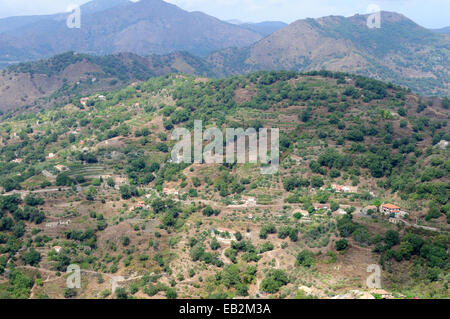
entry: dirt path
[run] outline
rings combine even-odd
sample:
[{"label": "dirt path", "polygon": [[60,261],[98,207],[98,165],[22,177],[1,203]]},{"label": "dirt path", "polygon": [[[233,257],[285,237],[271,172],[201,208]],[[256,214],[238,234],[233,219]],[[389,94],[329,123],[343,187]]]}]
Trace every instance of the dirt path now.
[{"label": "dirt path", "polygon": [[[97,275],[101,275],[107,277],[111,280],[111,292],[114,293],[119,286],[120,288],[120,284],[131,281],[141,279],[144,277],[142,276],[134,276],[127,278],[122,277],[124,276],[116,276],[111,274],[98,272],[89,270],[82,269],[79,271],[86,273]],[[17,266],[16,268],[28,269],[50,274],[44,282],[46,283],[58,280],[61,278],[56,275],[57,272],[43,268],[41,268],[30,266]],[[30,298],[34,297],[34,288],[37,286],[33,286]]]}]

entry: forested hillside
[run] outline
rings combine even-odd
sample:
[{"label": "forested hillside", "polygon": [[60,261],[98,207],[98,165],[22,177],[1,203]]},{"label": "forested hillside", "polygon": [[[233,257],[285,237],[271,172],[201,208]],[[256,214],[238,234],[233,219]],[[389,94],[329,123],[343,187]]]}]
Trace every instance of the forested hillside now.
[{"label": "forested hillside", "polygon": [[[448,298],[449,266],[448,260],[450,209],[449,203],[449,99],[422,98],[395,85],[345,73],[321,72],[300,73],[283,71],[253,73],[245,76],[216,79],[176,74],[140,81],[121,90],[80,95],[75,90],[70,103],[39,112],[3,117],[0,123],[0,184],[4,193],[0,198],[0,296],[27,298],[148,298],[152,297],[181,298],[189,297],[218,298],[248,297],[259,298],[340,298],[350,294],[381,298],[380,291],[366,289],[367,265],[381,265],[383,287],[390,296],[398,298],[428,297]],[[193,128],[194,120],[203,120],[203,127],[280,128],[281,165],[278,174],[260,175],[260,164],[175,164],[170,161],[171,134],[176,127]],[[69,264],[80,264],[84,281],[81,289],[66,289],[64,274]],[[381,213],[384,204],[397,205],[404,214]]]}]

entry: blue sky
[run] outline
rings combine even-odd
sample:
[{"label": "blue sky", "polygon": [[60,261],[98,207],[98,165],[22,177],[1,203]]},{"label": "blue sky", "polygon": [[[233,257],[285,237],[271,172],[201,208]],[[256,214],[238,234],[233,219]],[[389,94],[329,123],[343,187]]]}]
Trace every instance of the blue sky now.
[{"label": "blue sky", "polygon": [[[362,14],[367,13],[367,9],[370,4],[376,4],[383,10],[400,12],[421,25],[430,28],[438,28],[450,25],[450,0],[329,0],[165,0],[169,2],[175,4],[188,11],[201,11],[224,20],[235,19],[243,21],[255,22],[269,20],[278,20],[290,23],[298,19],[310,17],[315,18],[328,15],[339,15],[350,16],[358,13]],[[61,12],[66,10],[70,5],[88,2],[88,0],[0,0],[0,17]]]}]

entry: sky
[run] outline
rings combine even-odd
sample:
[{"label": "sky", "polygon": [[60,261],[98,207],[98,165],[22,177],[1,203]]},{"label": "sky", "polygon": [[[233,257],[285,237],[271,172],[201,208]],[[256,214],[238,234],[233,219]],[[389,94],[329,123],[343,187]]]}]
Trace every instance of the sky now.
[{"label": "sky", "polygon": [[[165,0],[189,11],[201,11],[223,20],[235,19],[246,22],[275,21],[283,21],[289,23],[299,19],[310,18],[316,18],[329,15],[336,15],[351,16],[357,13],[362,14],[367,13],[369,5],[374,4],[379,6],[382,10],[399,12],[421,25],[428,28],[438,28],[450,26],[450,0]],[[10,16],[40,14],[47,14],[67,11],[70,7],[88,2],[88,0],[0,0],[0,18]]]}]

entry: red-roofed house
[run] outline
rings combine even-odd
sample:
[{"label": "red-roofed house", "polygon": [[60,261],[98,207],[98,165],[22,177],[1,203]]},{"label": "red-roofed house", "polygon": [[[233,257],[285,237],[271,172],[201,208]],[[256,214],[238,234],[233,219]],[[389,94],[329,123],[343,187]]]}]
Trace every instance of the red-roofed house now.
[{"label": "red-roofed house", "polygon": [[380,208],[380,212],[385,213],[383,214],[387,215],[394,213],[396,214],[400,213],[400,210],[401,208],[392,204],[382,204]]}]

